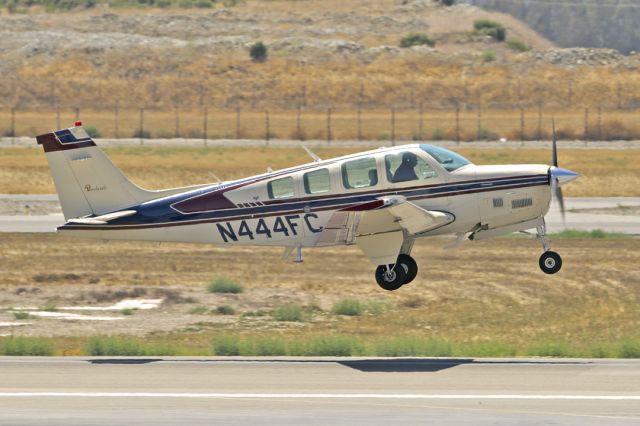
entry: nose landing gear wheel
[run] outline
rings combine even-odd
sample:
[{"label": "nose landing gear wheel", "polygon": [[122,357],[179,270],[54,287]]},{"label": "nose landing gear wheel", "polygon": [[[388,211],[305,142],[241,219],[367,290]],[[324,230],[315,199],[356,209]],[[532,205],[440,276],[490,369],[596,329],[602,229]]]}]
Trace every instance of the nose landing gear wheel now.
[{"label": "nose landing gear wheel", "polygon": [[551,251],[545,251],[540,257],[539,261],[539,265],[542,271],[547,274],[555,274],[561,269],[562,265],[562,260],[559,254],[555,252]]},{"label": "nose landing gear wheel", "polygon": [[397,261],[397,265],[402,267],[405,272],[405,278],[403,284],[407,284],[414,280],[418,272],[418,268],[417,264],[414,259],[410,256],[406,254],[399,254]]},{"label": "nose landing gear wheel", "polygon": [[395,267],[387,267],[387,265],[379,265],[376,269],[375,273],[375,277],[377,282],[379,286],[385,290],[390,291],[396,290],[401,287],[404,283],[406,274],[404,268],[397,264]]}]

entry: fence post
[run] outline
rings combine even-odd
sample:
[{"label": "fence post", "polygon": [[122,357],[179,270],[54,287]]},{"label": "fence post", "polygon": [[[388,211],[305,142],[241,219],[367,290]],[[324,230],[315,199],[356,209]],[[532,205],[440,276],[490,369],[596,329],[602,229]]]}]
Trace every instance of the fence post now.
[{"label": "fence post", "polygon": [[118,139],[119,137],[119,100],[116,100],[116,101],[114,109],[114,118],[115,124],[114,122],[115,134],[115,138]]},{"label": "fence post", "polygon": [[418,138],[421,142],[422,141],[424,140],[423,133],[424,129],[423,114],[423,102],[419,102],[419,123]]},{"label": "fence post", "polygon": [[59,104],[56,100],[56,129],[60,129],[61,128],[60,117],[60,109]]},{"label": "fence post", "polygon": [[358,107],[357,112],[357,140],[360,141],[362,140],[362,126],[361,111],[361,107]]},{"label": "fence post", "polygon": [[240,116],[241,112],[240,107],[236,107],[236,113],[235,132],[235,136],[236,140],[240,139],[241,127],[241,120]]},{"label": "fence post", "polygon": [[455,116],[456,122],[456,144],[459,145],[460,141],[460,108],[458,105],[456,108],[456,118]]},{"label": "fence post", "polygon": [[298,140],[302,141],[303,139],[302,131],[301,126],[301,107],[299,104],[297,108],[296,125],[296,135]]},{"label": "fence post", "polygon": [[477,132],[476,139],[480,138],[482,130],[482,106],[481,102],[478,103],[477,122]]},{"label": "fence post", "polygon": [[525,136],[525,127],[524,110],[521,106],[520,108],[520,138],[522,143],[524,142]]},{"label": "fence post", "polygon": [[144,107],[140,107],[139,124],[139,133],[140,145],[143,145],[144,131]]},{"label": "fence post", "polygon": [[265,112],[265,141],[267,146],[269,145],[270,135],[270,125],[269,112],[267,109]]},{"label": "fence post", "polygon": [[12,145],[15,144],[16,131],[15,124],[15,107],[12,107],[11,110],[11,143]]},{"label": "fence post", "polygon": [[538,103],[538,114],[537,133],[537,140],[541,142],[542,136],[542,103],[540,100]]},{"label": "fence post", "polygon": [[332,111],[331,108],[328,108],[327,111],[327,120],[326,124],[327,128],[326,130],[327,136],[327,143],[330,144],[332,139],[331,119],[331,115]]},{"label": "fence post", "polygon": [[622,107],[622,101],[621,103],[622,94],[621,92],[622,90],[620,81],[617,81],[617,108],[619,111]]},{"label": "fence post", "polygon": [[598,140],[601,141],[602,141],[602,107],[600,106],[598,106],[597,113],[597,122],[598,136]]},{"label": "fence post", "polygon": [[392,146],[395,146],[395,108],[392,107],[391,110],[391,136]]},{"label": "fence post", "polygon": [[80,109],[79,107],[75,107],[75,119],[76,121],[80,120]]},{"label": "fence post", "polygon": [[174,133],[175,138],[178,138],[180,134],[180,129],[179,112],[179,108],[177,103],[176,102],[175,109],[175,135]]},{"label": "fence post", "polygon": [[203,123],[203,144],[206,148],[208,141],[208,107],[204,106]]},{"label": "fence post", "polygon": [[585,145],[589,138],[589,128],[588,124],[589,114],[589,108],[585,108],[584,119],[584,137]]}]

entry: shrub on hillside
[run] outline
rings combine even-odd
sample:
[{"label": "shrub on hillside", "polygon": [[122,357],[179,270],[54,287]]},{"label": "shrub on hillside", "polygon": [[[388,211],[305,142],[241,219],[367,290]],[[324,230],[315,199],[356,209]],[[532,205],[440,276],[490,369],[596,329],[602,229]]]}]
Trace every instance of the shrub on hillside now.
[{"label": "shrub on hillside", "polygon": [[493,38],[497,41],[501,42],[506,39],[506,28],[501,24],[497,22],[483,19],[474,21],[474,29],[476,33],[481,34],[487,35]]},{"label": "shrub on hillside", "polygon": [[423,33],[410,33],[402,38],[400,42],[400,47],[405,48],[422,45],[426,45],[430,47],[434,47],[436,42],[427,35]]},{"label": "shrub on hillside", "polygon": [[454,2],[457,0],[440,0],[440,3],[446,6],[451,6],[456,3]]},{"label": "shrub on hillside", "polygon": [[507,42],[507,46],[511,49],[517,52],[525,52],[531,50],[531,47],[527,45],[523,42],[521,40],[515,39],[509,39]]},{"label": "shrub on hillside", "polygon": [[251,45],[249,50],[249,54],[252,60],[256,62],[264,62],[267,58],[267,54],[268,54],[266,45],[261,41],[259,41]]},{"label": "shrub on hillside", "polygon": [[484,51],[481,56],[482,62],[487,63],[495,61],[496,57],[496,56],[495,52],[488,50],[490,51]]}]

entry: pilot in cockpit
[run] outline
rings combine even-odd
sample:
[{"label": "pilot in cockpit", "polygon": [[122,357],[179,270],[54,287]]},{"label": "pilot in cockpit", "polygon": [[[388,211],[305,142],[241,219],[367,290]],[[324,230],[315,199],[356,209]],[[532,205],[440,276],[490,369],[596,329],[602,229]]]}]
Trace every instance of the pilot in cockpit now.
[{"label": "pilot in cockpit", "polygon": [[410,152],[405,152],[402,156],[402,161],[401,165],[397,168],[393,176],[393,182],[401,182],[414,180],[418,179],[414,169],[417,164],[417,159],[416,155]]}]

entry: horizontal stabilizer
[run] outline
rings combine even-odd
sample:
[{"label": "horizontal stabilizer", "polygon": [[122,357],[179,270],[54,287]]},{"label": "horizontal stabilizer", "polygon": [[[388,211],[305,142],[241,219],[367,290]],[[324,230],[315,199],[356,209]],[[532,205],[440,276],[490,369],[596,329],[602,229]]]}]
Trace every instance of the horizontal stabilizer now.
[{"label": "horizontal stabilizer", "polygon": [[125,210],[94,217],[78,218],[72,219],[68,221],[68,223],[91,224],[105,224],[111,221],[118,219],[134,215],[138,212],[134,210]]}]

